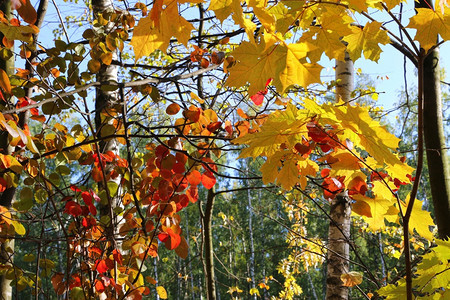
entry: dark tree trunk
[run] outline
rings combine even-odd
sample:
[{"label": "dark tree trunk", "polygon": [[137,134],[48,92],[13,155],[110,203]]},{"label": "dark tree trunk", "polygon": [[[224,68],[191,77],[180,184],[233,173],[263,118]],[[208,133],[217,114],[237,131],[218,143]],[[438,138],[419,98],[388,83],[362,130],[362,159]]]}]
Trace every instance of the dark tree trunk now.
[{"label": "dark tree trunk", "polygon": [[[447,240],[450,236],[450,168],[445,141],[445,136],[443,124],[443,115],[441,97],[440,80],[439,53],[438,49],[434,49],[426,57],[423,64],[423,90],[424,108],[423,112],[424,128],[424,136],[432,199],[433,200],[435,216],[439,237]],[[433,1],[426,1],[422,0],[416,3],[416,8],[433,8]]]}]

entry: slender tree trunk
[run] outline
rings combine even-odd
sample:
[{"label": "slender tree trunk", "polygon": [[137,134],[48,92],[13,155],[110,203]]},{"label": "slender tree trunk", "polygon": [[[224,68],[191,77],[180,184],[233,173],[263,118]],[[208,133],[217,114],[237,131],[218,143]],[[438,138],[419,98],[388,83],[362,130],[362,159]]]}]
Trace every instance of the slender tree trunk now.
[{"label": "slender tree trunk", "polygon": [[213,246],[212,223],[212,216],[215,199],[215,192],[214,187],[207,191],[207,200],[203,217],[203,232],[204,244],[205,266],[205,276],[207,292],[207,300],[216,300],[215,272],[214,267],[214,250]]},{"label": "slender tree trunk", "polygon": [[439,58],[439,52],[436,48],[425,58],[423,66],[424,106],[423,115],[424,113],[424,136],[431,192],[434,206],[435,217],[438,228],[439,237],[447,240],[450,236],[450,166],[445,141],[446,139],[443,124],[443,115],[441,97],[440,81]]},{"label": "slender tree trunk", "polygon": [[[194,285],[194,276],[192,268],[191,258],[190,251],[188,252],[187,261],[188,261],[187,266],[187,273],[189,276],[189,280],[190,292],[192,296],[193,300],[196,300],[195,296]],[[189,226],[189,222],[188,213],[186,209],[185,211],[185,215],[184,220],[185,224],[186,240],[189,249],[193,249],[190,246],[190,241]],[[195,258],[195,253],[194,256]]]},{"label": "slender tree trunk", "polygon": [[[334,198],[331,202],[330,211],[330,221],[328,237],[328,243],[326,293],[326,299],[334,299],[341,300],[348,299],[349,295],[349,288],[344,286],[339,276],[349,271],[349,247],[348,240],[350,236],[351,214],[351,207],[348,195],[341,193]],[[347,103],[351,98],[351,93],[353,89],[353,63],[349,57],[348,53],[345,54],[345,61],[336,61],[336,79],[337,83],[336,90],[336,100],[341,100]]]},{"label": "slender tree trunk", "polygon": [[[108,162],[102,172],[105,177],[99,184],[99,191],[106,190],[106,199],[102,199],[99,211],[102,216],[107,216],[109,220],[107,224],[104,224],[105,228],[105,234],[107,239],[110,243],[109,248],[116,247],[115,234],[117,230],[117,221],[114,212],[114,208],[119,205],[120,198],[110,194],[107,183],[112,182],[116,183],[120,188],[120,175],[113,179],[109,176],[114,166]],[[110,110],[118,103],[118,91],[105,91],[100,88],[96,88],[95,115],[95,123],[96,133],[98,137],[102,137],[102,130],[105,126],[112,125],[114,120],[114,116],[110,114]],[[102,65],[97,75],[97,81],[106,84],[118,81],[118,67],[114,65]],[[113,9],[114,5],[112,0],[92,0],[92,6],[95,19],[99,14]],[[116,139],[110,139],[105,141],[100,141],[98,152],[103,153],[110,151],[119,156],[119,145]],[[117,53],[113,51],[113,60],[117,60]],[[106,26],[106,30],[111,29],[112,24]]]},{"label": "slender tree trunk", "polygon": [[[251,288],[254,289],[256,288],[255,279],[255,256],[254,247],[253,226],[252,222],[253,216],[253,209],[251,196],[250,189],[247,190],[248,206],[249,215],[248,218],[249,233],[250,251],[250,260],[249,262],[250,266],[249,266],[251,282]],[[257,296],[256,293],[251,296],[251,299],[257,300]],[[250,164],[250,160],[248,160],[247,163],[247,175],[248,173],[249,166]],[[249,187],[249,181],[247,181],[247,187]]]}]

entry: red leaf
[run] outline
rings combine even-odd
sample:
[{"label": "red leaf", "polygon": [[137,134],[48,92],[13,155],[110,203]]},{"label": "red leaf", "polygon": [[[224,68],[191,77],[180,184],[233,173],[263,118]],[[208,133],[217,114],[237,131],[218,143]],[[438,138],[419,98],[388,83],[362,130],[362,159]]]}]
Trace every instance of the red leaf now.
[{"label": "red leaf", "polygon": [[342,176],[338,178],[330,177],[325,178],[322,185],[323,189],[323,192],[326,199],[334,199],[339,192],[340,194],[343,190],[344,192],[344,187],[345,187],[343,183],[344,179]]},{"label": "red leaf", "polygon": [[77,187],[77,186],[72,184],[70,187],[71,190],[75,192],[81,192],[82,190]]},{"label": "red leaf", "polygon": [[113,255],[114,259],[118,264],[122,266],[123,262],[122,261],[122,256],[120,252],[116,249],[113,250]]},{"label": "red leaf", "polygon": [[207,126],[207,130],[211,132],[212,133],[213,133],[218,129],[221,127],[222,123],[223,122],[216,122],[212,123],[208,125]]},{"label": "red leaf", "polygon": [[90,205],[92,205],[92,197],[89,192],[85,191],[83,192],[82,193],[82,198],[85,204],[89,206]]},{"label": "red leaf", "polygon": [[216,181],[216,179],[213,173],[209,171],[205,171],[201,176],[201,180],[203,185],[206,189],[210,189],[215,185]]},{"label": "red leaf", "polygon": [[265,85],[265,89],[262,91],[256,92],[258,93],[254,95],[249,98],[254,102],[255,105],[260,105],[263,103],[264,97],[268,92],[268,88],[267,90],[268,84],[269,86],[272,81],[272,78],[269,78],[266,83]]},{"label": "red leaf", "polygon": [[183,174],[185,171],[185,164],[180,162],[178,162],[174,164],[172,168],[173,172],[179,174]]},{"label": "red leaf", "polygon": [[5,191],[7,187],[7,183],[5,179],[2,177],[0,177],[0,192],[4,192]]},{"label": "red leaf", "polygon": [[81,215],[82,214],[82,210],[81,206],[77,203],[73,201],[68,201],[65,206],[65,212],[75,217],[77,217]]},{"label": "red leaf", "polygon": [[155,152],[156,157],[161,159],[168,155],[169,154],[169,150],[166,146],[162,145],[160,145],[156,147]]},{"label": "red leaf", "polygon": [[105,261],[103,260],[97,260],[95,268],[99,273],[103,273],[108,271],[108,268]]}]

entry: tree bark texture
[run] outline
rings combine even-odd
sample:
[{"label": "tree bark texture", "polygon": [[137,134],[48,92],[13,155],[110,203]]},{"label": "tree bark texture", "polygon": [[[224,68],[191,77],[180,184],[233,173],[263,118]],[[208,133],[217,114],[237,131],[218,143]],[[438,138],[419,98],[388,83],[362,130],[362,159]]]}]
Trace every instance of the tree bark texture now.
[{"label": "tree bark texture", "polygon": [[431,191],[439,237],[447,240],[450,236],[450,168],[445,141],[445,134],[443,124],[443,115],[441,97],[439,62],[439,51],[435,48],[426,58],[423,65],[424,79],[424,89],[423,93],[424,101],[424,136]]},{"label": "tree bark texture", "polygon": [[[112,163],[107,163],[103,171],[105,177],[103,181],[99,182],[98,187],[99,191],[105,190],[107,201],[102,200],[99,211],[101,215],[109,217],[109,222],[105,226],[105,233],[107,240],[111,242],[110,246],[115,247],[115,235],[117,231],[117,220],[114,214],[114,208],[118,206],[120,199],[114,195],[110,195],[107,185],[108,182],[115,182],[120,188],[120,175],[113,179],[109,176],[114,167]],[[98,137],[102,137],[102,130],[107,126],[113,125],[115,116],[110,113],[112,108],[118,104],[119,96],[117,91],[106,91],[99,88],[96,89],[95,112],[95,123],[96,133]],[[118,79],[118,67],[114,65],[108,65],[102,64],[97,76],[97,82],[104,84],[117,83]],[[93,0],[92,3],[94,18],[97,18],[98,14],[112,10],[114,5],[112,0]],[[110,151],[119,156],[119,142],[115,139],[103,140],[99,143],[99,153],[105,153]],[[105,32],[109,31],[113,25],[112,23],[105,26]],[[117,60],[117,54],[114,50],[112,60]]]},{"label": "tree bark texture", "polygon": [[208,190],[207,196],[207,200],[203,219],[204,231],[204,241],[205,267],[206,271],[205,278],[206,276],[207,300],[216,300],[215,272],[214,267],[214,249],[213,245],[212,222],[212,215],[216,196],[214,187]]},{"label": "tree bark texture", "polygon": [[[326,299],[348,299],[349,293],[349,288],[344,286],[340,277],[349,271],[349,245],[351,218],[351,203],[348,195],[341,193],[334,198],[331,202],[330,211],[330,221],[328,237],[327,271],[326,288]],[[354,88],[353,77],[353,63],[346,51],[344,61],[336,61],[336,93],[335,97],[337,101],[341,100],[345,102],[349,102],[351,98],[351,94]]]},{"label": "tree bark texture", "polygon": [[331,203],[330,215],[331,219],[329,228],[328,239],[327,270],[327,277],[326,282],[327,286],[326,295],[326,299],[341,300],[346,300],[349,296],[349,288],[344,286],[340,277],[349,271],[349,246],[348,239],[350,235],[350,227],[351,207],[349,197],[345,195],[338,195]]},{"label": "tree bark texture", "polygon": [[[450,237],[450,168],[445,141],[445,136],[443,124],[443,117],[440,82],[439,53],[439,49],[433,49],[426,57],[423,64],[423,91],[424,107],[423,111],[424,129],[424,136],[431,191],[439,237],[446,240]],[[432,9],[434,5],[433,1],[421,0],[415,3],[415,8],[425,8]]]}]

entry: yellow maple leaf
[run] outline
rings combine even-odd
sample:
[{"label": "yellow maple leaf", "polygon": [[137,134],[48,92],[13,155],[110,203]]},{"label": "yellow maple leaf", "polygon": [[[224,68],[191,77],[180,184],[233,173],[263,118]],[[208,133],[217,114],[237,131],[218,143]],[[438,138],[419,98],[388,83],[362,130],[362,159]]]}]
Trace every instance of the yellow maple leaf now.
[{"label": "yellow maple leaf", "polygon": [[361,57],[361,52],[363,52],[365,58],[377,62],[379,59],[382,51],[378,44],[388,44],[390,40],[387,34],[384,30],[380,29],[381,23],[373,21],[367,24],[362,28],[361,27],[353,26],[352,29],[353,33],[345,36],[343,40],[348,43],[347,48],[348,53],[349,51],[350,58],[354,61]]},{"label": "yellow maple leaf", "polygon": [[348,16],[347,12],[344,7],[338,7],[332,10],[328,10],[318,15],[316,22],[317,26],[309,27],[309,31],[302,35],[301,41],[307,41],[317,47],[317,49],[311,52],[308,56],[313,62],[318,61],[324,52],[330,59],[344,60],[345,50],[345,46],[341,40],[341,36],[353,33],[349,25],[355,20]]},{"label": "yellow maple leaf", "polygon": [[229,16],[233,13],[233,2],[238,2],[240,5],[240,0],[211,0],[208,9],[209,10],[213,10],[216,16],[221,22],[221,23]]},{"label": "yellow maple leaf", "polygon": [[384,220],[387,215],[392,215],[395,211],[390,208],[394,207],[392,201],[377,197],[375,198],[371,198],[357,194],[351,197],[357,202],[353,204],[352,212],[357,214],[363,217],[364,221],[368,223],[370,230],[376,231],[385,228],[385,224]]},{"label": "yellow maple leaf", "polygon": [[[272,84],[282,93],[290,86],[294,84],[300,85],[305,87],[312,83],[320,82],[320,74],[322,67],[317,64],[311,64],[299,60],[306,58],[307,52],[313,49],[312,45],[304,43],[289,44],[279,43],[275,43],[277,37],[267,34],[270,38],[262,39],[259,44],[255,44],[248,42],[244,42],[237,48],[232,53],[238,63],[230,69],[230,75],[226,83],[227,86],[241,87],[250,82],[249,94],[254,96],[259,90],[264,90],[266,82],[269,78],[273,78]],[[271,41],[268,46],[265,41]]]},{"label": "yellow maple leaf", "polygon": [[[178,9],[178,3],[187,1],[179,1],[167,0],[163,3],[166,4],[165,9],[162,9],[158,18],[152,15],[142,18],[134,29],[133,36],[130,43],[133,47],[136,60],[141,57],[146,56],[158,49],[164,51],[166,51],[172,37],[176,37],[178,41],[186,45],[190,37],[191,32],[195,27],[180,15]],[[199,0],[192,0],[191,2],[199,2]]]},{"label": "yellow maple leaf", "polygon": [[211,0],[211,2],[208,9],[213,11],[218,19],[222,22],[229,16],[231,15],[235,23],[245,29],[248,37],[251,42],[254,42],[254,32],[256,29],[256,24],[251,21],[251,19],[245,17],[244,12],[242,8],[240,0]]},{"label": "yellow maple leaf", "polygon": [[283,165],[278,175],[277,179],[277,183],[285,190],[291,190],[293,186],[297,185],[299,175],[299,171],[298,169],[295,161],[291,159],[284,161]]},{"label": "yellow maple leaf", "polygon": [[240,144],[246,144],[250,147],[245,148],[241,151],[240,158],[251,157],[255,158],[261,155],[268,157],[274,156],[277,152],[281,152],[280,145],[286,142],[288,146],[293,146],[298,142],[302,140],[303,135],[307,134],[306,125],[307,121],[308,120],[297,116],[298,109],[290,103],[285,111],[277,111],[271,114],[265,123],[261,126],[260,131],[255,133],[246,135],[233,140],[233,143]]},{"label": "yellow maple leaf", "polygon": [[439,34],[444,41],[450,39],[450,8],[445,6],[442,13],[442,10],[434,10],[426,8],[418,8],[415,16],[410,19],[410,24],[406,27],[416,29],[417,31],[414,39],[419,42],[421,47],[426,51],[427,51],[433,46],[437,44]]},{"label": "yellow maple leaf", "polygon": [[[435,225],[431,217],[430,212],[422,209],[423,202],[417,199],[415,199],[409,223],[409,230],[412,235],[414,228],[418,234],[422,237],[430,241],[434,240],[433,239],[433,235],[428,228]],[[405,212],[407,207],[407,203],[401,202],[403,208],[403,212]],[[409,201],[409,194],[407,198]]]}]

